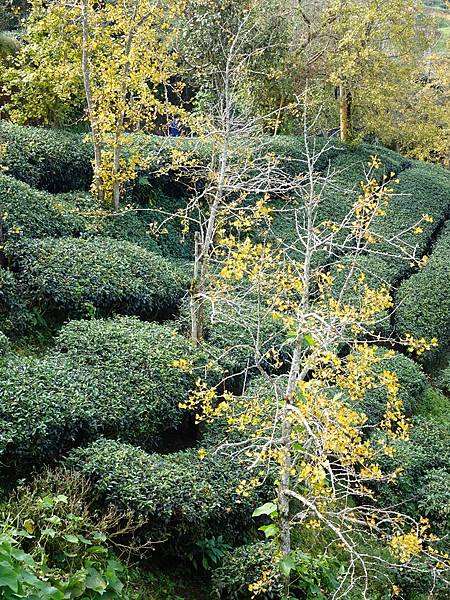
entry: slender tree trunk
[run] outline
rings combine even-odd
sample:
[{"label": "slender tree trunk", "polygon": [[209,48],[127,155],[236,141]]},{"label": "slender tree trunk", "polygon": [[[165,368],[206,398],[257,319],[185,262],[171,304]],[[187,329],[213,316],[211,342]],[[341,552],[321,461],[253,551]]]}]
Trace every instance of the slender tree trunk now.
[{"label": "slender tree trunk", "polygon": [[91,82],[91,76],[89,62],[89,12],[88,0],[82,0],[81,9],[82,7],[82,72],[91,130],[91,134],[94,148],[94,183],[97,194],[100,201],[104,202],[104,192],[102,180],[100,175],[102,168],[102,152],[100,140],[96,122]]},{"label": "slender tree trunk", "polygon": [[113,203],[115,210],[119,210],[120,200],[120,184],[117,178],[119,174],[120,168],[120,158],[121,146],[117,143],[114,148],[113,155],[113,191],[112,189],[113,197]]},{"label": "slender tree trunk", "polygon": [[[301,340],[298,340],[294,350],[288,383],[286,390],[285,401],[281,417],[282,421],[281,426],[281,450],[280,481],[278,489],[279,541],[280,550],[283,557],[289,555],[291,551],[290,497],[289,495],[292,463],[292,450],[291,446],[292,430],[292,425],[290,419],[290,409],[294,402],[295,391],[300,369],[300,356]],[[284,595],[288,596],[289,590],[290,579],[288,575],[283,582],[283,588]]]},{"label": "slender tree trunk", "polygon": [[205,318],[204,301],[203,292],[204,294],[203,284],[204,276],[202,273],[204,268],[203,261],[201,257],[202,253],[202,246],[200,233],[196,231],[195,238],[194,273],[191,288],[190,304],[191,326],[191,335],[194,345],[197,346],[202,342],[204,335],[204,324]]},{"label": "slender tree trunk", "polygon": [[340,138],[342,142],[347,142],[351,139],[352,129],[351,104],[351,94],[344,85],[339,86],[340,124]]},{"label": "slender tree trunk", "polygon": [[202,241],[199,234],[196,243],[193,285],[191,291],[191,320],[192,340],[196,346],[204,340],[204,324],[205,320],[204,301],[204,295],[206,291],[210,256],[213,243],[217,216],[223,200],[226,174],[228,163],[231,128],[231,107],[227,89],[225,95],[224,128],[222,149],[220,157],[220,162],[217,186],[214,193],[206,228],[206,232]]},{"label": "slender tree trunk", "polygon": [[117,180],[120,172],[120,159],[123,146],[121,140],[124,133],[124,129],[127,101],[128,81],[131,67],[130,60],[130,56],[136,29],[144,22],[146,17],[144,17],[137,23],[135,23],[139,8],[140,0],[135,0],[133,10],[132,23],[126,39],[124,50],[124,54],[126,59],[123,69],[121,90],[120,91],[120,101],[123,107],[118,117],[116,125],[115,140],[113,152],[113,180],[112,199],[115,210],[119,210],[120,200],[120,182]]},{"label": "slender tree trunk", "polygon": [[[301,364],[303,339],[305,333],[304,328],[304,316],[308,311],[310,305],[311,273],[311,264],[314,233],[314,203],[315,199],[314,178],[314,166],[308,157],[308,166],[310,194],[306,204],[307,224],[307,230],[308,234],[303,266],[303,277],[304,289],[301,304],[297,313],[297,333],[285,396],[285,402],[281,417],[281,451],[280,482],[278,490],[279,534],[280,549],[282,556],[287,556],[291,551],[290,494],[290,486],[292,462],[292,425],[290,417],[291,408],[295,402],[295,394],[298,382],[307,375],[307,367]],[[286,576],[283,583],[284,595],[289,595],[290,576]]]},{"label": "slender tree trunk", "polygon": [[281,121],[281,113],[283,106],[285,102],[285,98],[283,96],[280,101],[279,110],[278,108],[276,119],[273,135],[276,136],[280,127]]}]

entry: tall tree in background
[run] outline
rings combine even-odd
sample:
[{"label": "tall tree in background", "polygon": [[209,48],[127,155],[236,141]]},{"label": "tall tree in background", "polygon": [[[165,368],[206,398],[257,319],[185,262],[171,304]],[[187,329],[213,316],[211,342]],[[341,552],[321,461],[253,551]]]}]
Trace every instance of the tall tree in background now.
[{"label": "tall tree in background", "polygon": [[[443,53],[430,55],[437,38],[436,28],[420,0],[328,0],[299,2],[295,1],[285,5],[284,15],[275,19],[274,10],[262,13],[260,30],[267,26],[275,30],[280,43],[275,52],[265,56],[253,73],[251,90],[255,109],[261,113],[275,111],[278,105],[287,105],[308,88],[311,92],[309,110],[322,113],[316,122],[317,131],[339,127],[341,139],[347,141],[370,136],[415,157],[445,162],[448,158],[449,133],[448,88],[445,73],[448,69],[448,58]],[[301,115],[283,111],[271,125],[271,130],[289,132],[301,129]]]},{"label": "tall tree in background", "polygon": [[150,127],[155,125],[158,115],[166,113],[164,98],[159,98],[158,87],[169,81],[170,77],[176,73],[176,56],[173,51],[171,34],[183,3],[172,3],[155,0],[139,0],[105,3],[101,8],[91,0],[81,0],[82,54],[82,71],[95,154],[94,176],[96,189],[118,208],[123,184],[135,177],[137,167],[142,165],[142,157],[134,149],[128,134],[142,126]]},{"label": "tall tree in background", "polygon": [[94,166],[94,185],[99,197],[118,207],[124,184],[135,177],[137,167],[143,164],[142,156],[133,144],[129,134],[139,128],[154,128],[158,115],[167,113],[164,94],[160,91],[176,72],[176,55],[173,50],[173,35],[175,25],[182,9],[182,2],[150,0],[137,0],[100,3],[89,0],[80,0],[70,3],[59,0],[50,1],[34,0],[31,4],[31,11],[25,43],[13,66],[6,70],[4,75],[14,96],[7,109],[14,120],[28,122],[40,119],[49,124],[53,117],[52,110],[54,106],[61,107],[67,116],[73,107],[82,105],[80,90],[84,92],[95,155]]}]

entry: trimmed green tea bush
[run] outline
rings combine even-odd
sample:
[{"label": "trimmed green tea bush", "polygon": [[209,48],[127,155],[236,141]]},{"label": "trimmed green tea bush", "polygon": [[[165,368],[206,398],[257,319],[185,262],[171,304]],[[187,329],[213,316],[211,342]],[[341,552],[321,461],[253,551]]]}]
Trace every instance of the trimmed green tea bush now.
[{"label": "trimmed green tea bush", "polygon": [[[366,282],[373,287],[380,287],[385,284],[394,286],[412,270],[408,256],[414,247],[419,258],[426,250],[430,240],[450,209],[450,177],[444,170],[424,165],[408,169],[399,175],[400,184],[394,186],[395,195],[391,199],[383,217],[377,218],[373,225],[373,231],[379,235],[379,240],[372,248],[373,252],[358,259],[358,272],[365,272]],[[422,233],[416,234],[412,230],[401,236],[401,240],[396,240],[396,236],[406,231],[418,222],[426,213],[433,218],[433,223],[425,222],[421,223]],[[401,247],[408,253],[402,256]],[[346,264],[345,257],[342,262]]]},{"label": "trimmed green tea bush", "polygon": [[64,210],[57,197],[45,192],[39,191],[22,182],[0,172],[0,216],[2,217],[8,238],[13,239],[20,237],[56,237],[72,235],[76,235],[84,229],[83,221],[78,215]]},{"label": "trimmed green tea bush", "polygon": [[448,518],[450,506],[449,490],[448,486],[450,474],[450,429],[447,423],[441,423],[429,418],[415,418],[409,440],[395,442],[396,453],[393,458],[384,457],[382,461],[384,469],[389,472],[397,468],[402,468],[394,483],[381,485],[378,496],[383,506],[402,505],[402,509],[416,518],[427,515],[434,527],[442,532],[450,532]]},{"label": "trimmed green tea bush", "polygon": [[194,538],[209,537],[216,532],[232,536],[242,532],[242,527],[251,520],[252,511],[259,498],[243,498],[237,495],[236,488],[245,475],[237,463],[218,454],[208,453],[202,461],[195,448],[167,455],[149,454],[131,445],[100,439],[88,447],[73,451],[68,458],[68,464],[94,481],[95,487],[107,504],[112,504],[121,510],[131,511],[137,516],[147,520],[150,532],[158,539],[168,536]]},{"label": "trimmed green tea bush", "polygon": [[[260,307],[251,299],[240,298],[238,302],[226,304],[220,301],[211,306],[206,305],[205,334],[205,340],[214,359],[223,369],[225,374],[237,374],[254,370],[258,362],[267,363],[265,356],[268,351],[274,348],[279,350],[285,339],[285,332],[279,322],[275,321],[266,307]],[[182,309],[182,314],[177,326],[187,334],[190,326],[188,306],[184,303]]]},{"label": "trimmed green tea bush", "polygon": [[19,333],[27,326],[28,316],[26,307],[21,296],[21,291],[15,278],[14,274],[7,270],[0,267],[0,331],[7,333]]},{"label": "trimmed green tea bush", "polygon": [[25,127],[1,121],[0,126],[0,144],[6,145],[6,154],[0,161],[3,166],[7,167],[9,175],[34,187],[52,192],[64,192],[80,189],[89,189],[92,179],[92,168],[91,164],[92,150],[90,145],[83,142],[81,135],[50,129],[30,127]]},{"label": "trimmed green tea bush", "polygon": [[160,209],[174,214],[182,204],[182,200],[176,200],[153,192],[147,199],[146,206],[129,205],[118,213],[106,210],[96,197],[86,192],[77,192],[54,194],[37,190],[7,175],[0,173],[0,211],[3,216],[4,228],[8,239],[54,237],[95,237],[102,236],[137,243],[147,249],[164,255],[185,258],[191,258],[192,248],[189,239],[183,239],[179,220],[170,221],[167,225],[167,231],[155,239],[150,235],[149,228],[150,222],[163,220]]},{"label": "trimmed green tea bush", "polygon": [[6,336],[5,334],[0,331],[0,360],[1,360],[9,354],[11,350],[11,346],[9,340]]},{"label": "trimmed green tea bush", "polygon": [[[450,397],[450,362],[447,367],[440,373],[438,381],[439,386],[444,390],[446,394]],[[449,416],[450,419],[450,413],[448,416]]]},{"label": "trimmed green tea bush", "polygon": [[258,308],[257,304],[250,301],[240,301],[238,305],[216,305],[214,312],[210,313],[207,327],[206,338],[209,345],[213,347],[213,352],[218,363],[222,365],[229,373],[238,373],[243,370],[254,369],[258,361],[263,361],[267,352],[274,348],[279,349],[285,339],[285,333],[281,325],[272,318],[265,307]]},{"label": "trimmed green tea bush", "polygon": [[[446,395],[440,390],[428,385],[424,393],[421,397],[415,408],[415,415],[433,419],[433,420],[448,424],[450,427],[450,395]],[[444,389],[448,394],[450,390],[450,380],[446,386],[445,380],[445,370],[442,375],[442,379],[438,379],[438,384],[444,387]]]},{"label": "trimmed green tea bush", "polygon": [[436,336],[441,349],[446,347],[450,340],[450,236],[450,225],[447,225],[435,245],[428,263],[423,269],[413,275],[400,286],[397,298],[396,325],[399,336],[410,334],[416,337],[430,339]]},{"label": "trimmed green tea bush", "polygon": [[[384,360],[376,366],[375,372],[380,372],[384,370],[390,371],[397,376],[400,387],[398,397],[403,402],[405,414],[409,416],[413,413],[415,408],[425,391],[426,385],[426,380],[423,372],[420,366],[412,360],[401,354],[398,354],[393,357]],[[388,399],[385,387],[383,387],[378,389],[369,390],[364,399],[362,408],[368,417],[369,424],[375,424],[380,422],[385,412]]]},{"label": "trimmed green tea bush", "polygon": [[[396,195],[391,199],[383,217],[377,218],[373,225],[373,230],[380,236],[378,242],[372,246],[372,252],[359,257],[356,266],[354,284],[361,273],[365,274],[365,283],[374,288],[395,286],[412,271],[411,261],[407,257],[415,247],[417,259],[426,251],[432,237],[450,209],[450,177],[444,170],[421,164],[399,174],[400,184],[393,187]],[[391,335],[393,328],[386,311],[385,317],[374,326],[376,330],[384,335]],[[336,293],[340,292],[342,283],[347,275],[346,268],[341,272],[334,271]],[[426,214],[432,215],[433,223],[421,222],[422,233],[415,234],[412,227]],[[358,295],[353,293],[352,286],[348,284],[347,298],[349,302],[359,304]],[[344,257],[339,261],[345,267],[351,259]],[[398,240],[395,237],[412,228]],[[402,255],[401,246],[407,253]],[[403,307],[397,306],[400,313]]]},{"label": "trimmed green tea bush", "polygon": [[61,455],[71,446],[101,434],[124,439],[152,447],[165,432],[181,425],[185,412],[178,408],[178,403],[185,401],[197,375],[175,367],[173,362],[189,356],[194,364],[202,359],[196,355],[190,343],[169,327],[151,323],[144,323],[128,316],[112,320],[72,321],[60,332],[54,351],[43,358],[12,358],[1,366],[0,413],[0,455],[2,462],[10,468],[15,476],[27,467]]},{"label": "trimmed green tea bush", "polygon": [[[377,220],[373,231],[388,240],[411,227],[425,214],[433,216],[433,223],[424,222],[420,225],[424,233],[416,234],[411,230],[401,239],[412,248],[416,247],[418,256],[424,252],[431,237],[439,225],[446,217],[450,208],[450,174],[443,170],[426,165],[421,165],[408,169],[399,175],[400,184],[392,186],[395,193],[386,210],[386,215]],[[392,246],[382,241],[374,246],[377,251],[385,252],[389,255],[394,253]],[[404,271],[410,270],[408,261],[404,261]]]},{"label": "trimmed green tea bush", "polygon": [[62,311],[64,315],[85,315],[87,306],[106,314],[112,311],[128,314],[153,314],[158,311],[173,309],[181,298],[188,284],[188,277],[180,268],[163,258],[132,243],[105,238],[88,239],[76,238],[26,240],[9,247],[9,255],[19,272],[18,278],[26,296],[37,305]]},{"label": "trimmed green tea bush", "polygon": [[[247,587],[261,578],[264,571],[272,572],[275,549],[271,543],[265,542],[256,542],[256,543],[244,545],[233,550],[225,556],[222,566],[214,570],[212,577],[212,590],[213,598],[231,600],[251,600],[252,594]],[[279,597],[282,591],[281,576],[275,580],[267,591],[261,598],[265,599]]]}]

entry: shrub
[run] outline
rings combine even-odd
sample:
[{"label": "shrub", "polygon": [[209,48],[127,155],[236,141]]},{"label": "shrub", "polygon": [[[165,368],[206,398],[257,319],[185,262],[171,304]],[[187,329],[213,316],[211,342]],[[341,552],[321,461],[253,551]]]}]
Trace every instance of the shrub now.
[{"label": "shrub", "polygon": [[[235,549],[226,556],[222,565],[213,573],[212,582],[212,590],[215,598],[226,600],[249,600],[254,597],[249,585],[254,584],[264,578],[268,583],[267,587],[258,596],[265,600],[279,599],[282,592],[282,582],[279,569],[274,560],[275,549],[270,543],[258,542]],[[291,573],[290,592],[292,598],[301,598],[307,600],[315,598],[325,598],[324,592],[332,593],[338,589],[337,575],[340,563],[327,552],[319,555],[318,549],[315,547],[310,555],[303,547],[292,550],[291,557],[296,565]]]},{"label": "shrub", "polygon": [[175,256],[181,258],[190,258],[192,249],[190,241],[183,239],[180,223],[174,220],[167,223],[167,232],[157,237],[151,237],[149,229],[150,222],[163,220],[160,209],[173,214],[181,205],[183,200],[176,200],[154,192],[148,196],[144,207],[131,204],[118,213],[110,211],[101,204],[96,197],[86,192],[77,192],[53,194],[37,190],[7,175],[0,173],[0,208],[2,216],[6,213],[4,219],[4,229],[9,239],[77,236],[88,237],[104,236],[136,243],[149,250],[168,256]]},{"label": "shrub", "polygon": [[[426,250],[431,239],[450,208],[450,177],[441,169],[434,169],[430,166],[417,166],[400,173],[400,183],[394,187],[395,194],[390,201],[385,215],[376,219],[373,224],[373,231],[380,236],[380,241],[374,245],[371,253],[359,257],[356,276],[361,272],[365,273],[367,285],[377,288],[386,285],[395,286],[398,282],[412,271],[410,260],[406,258],[413,248],[416,248],[416,256],[420,257]],[[433,223],[423,222],[421,226],[423,232],[418,236],[411,231],[401,236],[400,250],[397,246],[396,236],[407,230],[420,220],[426,213],[433,217]],[[402,258],[401,247],[407,253]],[[339,287],[338,281],[341,276],[337,275],[337,287]],[[392,245],[385,240],[394,240]],[[345,266],[345,256],[342,261]]]},{"label": "shrub", "polygon": [[67,460],[68,464],[94,481],[96,490],[101,493],[106,503],[111,503],[120,510],[129,510],[146,520],[151,535],[160,540],[169,535],[173,538],[194,539],[209,537],[215,533],[226,535],[226,539],[242,534],[242,528],[251,521],[251,513],[257,498],[241,498],[235,491],[243,476],[243,471],[235,461],[228,460],[218,454],[209,453],[201,460],[195,448],[167,455],[149,454],[136,447],[114,441],[100,439],[88,447],[72,451]]},{"label": "shrub", "polygon": [[[415,415],[425,417],[432,418],[433,420],[445,423],[450,423],[450,398],[444,395],[440,390],[436,389],[431,386],[427,386],[426,390],[421,396],[416,406]],[[442,379],[440,383],[445,385]]]},{"label": "shrub", "polygon": [[28,316],[25,305],[21,296],[21,292],[16,280],[14,274],[0,267],[0,331],[8,334],[22,331],[26,327],[28,320]]},{"label": "shrub", "polygon": [[396,323],[398,334],[402,336],[410,334],[417,338],[423,338],[429,339],[436,336],[441,348],[446,346],[450,340],[450,296],[447,292],[450,288],[450,271],[449,266],[450,244],[450,227],[448,224],[435,245],[428,264],[401,284],[397,299]]},{"label": "shrub", "polygon": [[48,598],[59,599],[83,596],[87,600],[99,599],[104,593],[108,598],[125,600],[122,594],[124,586],[119,578],[124,570],[123,566],[113,559],[105,543],[109,533],[119,529],[121,516],[111,511],[104,516],[92,509],[89,483],[81,476],[58,469],[55,473],[48,472],[34,480],[31,485],[19,489],[2,509],[2,523],[4,532],[0,539],[0,555],[2,562],[2,575],[0,579],[0,596],[6,600],[21,598]]},{"label": "shrub", "polygon": [[59,208],[58,196],[53,196],[49,193],[36,190],[25,183],[19,181],[7,175],[0,173],[0,215],[3,219],[7,234],[9,238],[28,237],[43,237],[48,236],[55,237],[71,235],[75,235],[83,230],[83,222],[77,215],[66,213]]},{"label": "shrub", "polygon": [[440,374],[438,380],[439,388],[440,386],[449,397],[450,395],[450,361],[447,366]]},{"label": "shrub", "polygon": [[[219,301],[212,306],[206,304],[205,337],[209,352],[215,363],[222,368],[221,375],[240,375],[254,371],[258,362],[267,367],[269,362],[265,356],[270,349],[280,349],[286,336],[281,324],[273,319],[270,311],[263,306],[259,307],[251,298],[241,297],[238,301],[232,302]],[[187,303],[183,303],[181,316],[178,322],[178,327],[187,333],[190,329],[190,317]]]},{"label": "shrub", "polygon": [[[426,387],[426,382],[424,374],[420,366],[410,359],[400,354],[398,354],[391,358],[388,358],[380,362],[375,368],[375,372],[380,372],[384,370],[389,370],[397,376],[400,386],[398,397],[403,403],[405,414],[409,416],[414,412],[415,408],[424,392]],[[369,390],[364,399],[363,404],[363,409],[368,418],[369,424],[375,424],[380,422],[385,412],[388,400],[388,396],[385,388],[381,387],[373,390]]]},{"label": "shrub", "polygon": [[397,153],[382,147],[369,144],[361,144],[353,146],[343,146],[338,142],[337,148],[334,152],[330,161],[330,165],[338,177],[342,177],[347,181],[352,180],[355,184],[364,179],[365,172],[369,170],[369,166],[371,163],[371,156],[377,156],[381,162],[381,167],[379,171],[375,171],[374,175],[381,180],[384,174],[388,174],[393,171],[397,174],[411,166],[411,161]]},{"label": "shrub", "polygon": [[[270,543],[262,542],[258,542],[251,544],[245,545],[235,549],[226,555],[222,566],[214,570],[211,583],[212,596],[217,599],[238,600],[249,600],[253,597],[247,586],[261,579],[263,572],[273,572],[273,564],[274,546]],[[278,598],[282,590],[281,576],[273,581],[268,590],[260,597],[264,599]]]},{"label": "shrub", "polygon": [[57,349],[43,358],[13,358],[0,366],[2,383],[0,391],[0,453],[2,461],[9,466],[4,469],[3,477],[17,477],[31,466],[58,457],[75,444],[91,439],[100,434],[137,442],[152,447],[168,429],[178,427],[185,415],[178,407],[179,402],[185,401],[197,375],[173,366],[173,362],[189,356],[194,363],[202,357],[196,356],[189,342],[179,336],[169,327],[150,323],[142,323],[132,318],[119,318],[111,321],[92,321],[72,322],[64,328],[57,340]]},{"label": "shrub", "polygon": [[[385,215],[376,221],[374,231],[387,240],[392,239],[402,231],[406,230],[420,220],[424,214],[432,215],[433,223],[422,222],[423,233],[417,235],[411,230],[401,238],[406,241],[408,249],[416,247],[419,257],[426,249],[430,239],[440,224],[445,219],[450,207],[450,176],[445,170],[425,165],[411,167],[399,175],[400,184],[393,186],[395,194],[388,205]],[[375,246],[377,251],[386,252],[388,256],[392,254],[392,247],[384,241]],[[409,266],[408,261],[401,261],[404,266],[404,271],[408,271]]]},{"label": "shrub", "polygon": [[188,235],[183,234],[183,227],[179,218],[171,219],[167,220],[167,215],[175,215],[181,209],[185,208],[186,202],[181,195],[177,198],[164,194],[160,189],[151,187],[141,188],[139,201],[144,210],[140,212],[140,217],[145,223],[147,230],[151,222],[158,225],[161,229],[161,233],[150,239],[152,244],[156,247],[163,256],[167,256],[176,257],[182,259],[192,259],[193,255],[193,249],[192,230]]},{"label": "shrub", "polygon": [[238,373],[243,370],[254,369],[258,361],[264,360],[266,353],[273,348],[279,349],[285,338],[285,333],[282,326],[272,318],[267,309],[252,302],[243,300],[235,304],[218,304],[210,314],[206,332],[206,339],[212,348],[218,363],[231,373]]},{"label": "shrub", "polygon": [[440,423],[429,417],[415,419],[409,440],[395,442],[396,453],[393,458],[386,457],[382,459],[382,465],[389,473],[398,468],[402,468],[394,483],[381,486],[378,495],[381,504],[389,506],[402,504],[402,510],[417,518],[427,513],[433,526],[442,534],[448,526],[448,486],[448,479],[450,472],[450,430],[447,423]]},{"label": "shrub", "polygon": [[9,354],[11,350],[9,339],[0,331],[0,360],[1,360]]},{"label": "shrub", "polygon": [[52,192],[64,192],[80,189],[89,189],[92,178],[92,169],[91,162],[92,150],[89,144],[84,143],[81,135],[50,129],[21,126],[2,121],[0,125],[0,143],[7,146],[6,156],[0,161],[8,170],[8,174],[34,187]]},{"label": "shrub", "polygon": [[59,239],[25,240],[9,247],[9,254],[19,272],[18,278],[26,296],[37,304],[73,316],[86,314],[86,305],[104,314],[114,311],[122,313],[150,315],[160,311],[169,311],[175,308],[187,286],[188,278],[182,270],[165,259],[132,243],[104,238],[93,239],[63,238]]}]

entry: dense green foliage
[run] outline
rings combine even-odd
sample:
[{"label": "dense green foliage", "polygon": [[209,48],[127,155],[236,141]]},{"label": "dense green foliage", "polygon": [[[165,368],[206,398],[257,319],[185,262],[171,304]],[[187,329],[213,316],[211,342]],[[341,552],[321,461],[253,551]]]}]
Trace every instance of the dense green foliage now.
[{"label": "dense green foliage", "polygon": [[101,493],[105,501],[123,510],[130,510],[138,516],[145,518],[153,539],[170,536],[200,539],[219,532],[231,539],[242,532],[242,527],[250,521],[252,509],[258,498],[239,498],[235,491],[244,473],[237,464],[232,464],[227,458],[213,452],[209,453],[202,459],[195,449],[188,450],[167,455],[149,454],[136,447],[114,441],[99,439],[89,447],[75,450],[69,456],[67,464],[94,480],[96,490]]},{"label": "dense green foliage", "polygon": [[27,312],[15,276],[10,272],[4,269],[0,268],[0,330],[7,334],[16,331],[20,331],[26,327],[28,318]]},{"label": "dense green foliage", "polygon": [[430,258],[426,266],[410,278],[404,281],[400,287],[397,300],[398,308],[396,315],[397,332],[401,335],[410,334],[416,337],[422,337],[429,338],[436,336],[441,349],[446,347],[450,339],[450,296],[448,292],[450,288],[450,270],[449,266],[450,244],[450,227],[447,225],[435,244]]},{"label": "dense green foliage", "polygon": [[[255,542],[257,543],[241,546],[235,549],[226,556],[222,566],[213,572],[212,581],[212,594],[214,598],[227,598],[231,600],[241,600],[251,598],[251,594],[248,589],[248,585],[258,580],[261,577],[263,570],[270,571],[273,551],[270,543],[262,542]],[[281,585],[279,581],[272,585],[270,590],[268,590],[269,598],[274,593],[281,591]]]},{"label": "dense green foliage", "polygon": [[115,311],[127,314],[150,314],[175,308],[187,286],[188,279],[184,271],[165,259],[132,243],[105,238],[92,240],[80,238],[46,239],[39,240],[25,240],[8,247],[8,255],[19,272],[18,279],[25,296],[37,305],[62,311],[64,315],[85,315],[88,308],[103,314]]},{"label": "dense green foliage", "polygon": [[[426,386],[426,382],[424,374],[420,366],[412,360],[401,354],[397,354],[392,358],[381,361],[374,369],[375,373],[380,373],[384,370],[388,370],[397,376],[400,387],[398,397],[403,403],[405,414],[409,416],[414,414],[416,407],[424,393]],[[385,388],[376,388],[369,391],[363,401],[363,409],[368,418],[369,424],[374,424],[380,422],[386,410],[388,399],[387,393]]]},{"label": "dense green foliage", "polygon": [[83,230],[83,222],[76,214],[63,210],[63,206],[58,200],[58,196],[53,196],[46,192],[36,190],[25,183],[19,181],[8,175],[0,173],[0,204],[2,216],[4,223],[5,234],[12,238],[19,237],[31,237],[35,238],[48,236],[57,237],[77,234]]},{"label": "dense green foliage", "polygon": [[64,192],[80,189],[89,189],[92,177],[91,158],[92,151],[89,145],[84,143],[80,135],[61,131],[30,127],[22,127],[2,121],[0,127],[0,144],[7,147],[0,159],[0,164],[6,167],[9,175],[39,189],[44,189],[53,192]]},{"label": "dense green foliage", "polygon": [[[162,541],[160,555],[178,558],[202,575],[213,568],[211,597],[226,600],[251,598],[248,584],[258,579],[274,557],[269,543],[261,542],[251,511],[274,494],[272,477],[250,498],[235,491],[249,472],[216,449],[222,441],[240,442],[239,432],[230,434],[226,420],[196,428],[191,415],[180,408],[199,378],[215,383],[225,375],[225,386],[237,393],[245,387],[245,398],[272,392],[266,378],[255,377],[259,364],[275,376],[284,376],[289,338],[267,309],[248,297],[207,307],[205,352],[194,349],[189,340],[186,296],[191,272],[192,231],[184,237],[178,211],[188,202],[190,181],[167,170],[173,148],[192,152],[192,159],[205,166],[210,156],[209,144],[193,139],[176,140],[137,136],[151,161],[126,192],[131,204],[113,213],[89,193],[91,149],[79,135],[1,124],[0,141],[8,146],[1,163],[9,168],[0,174],[0,208],[4,246],[0,271],[0,447],[3,485],[10,490],[19,478],[61,459],[74,471],[52,470],[29,487],[13,492],[2,508],[2,520],[9,528],[9,515],[15,515],[15,525],[0,535],[0,556],[6,575],[0,578],[0,596],[5,599],[27,597],[62,599],[68,593],[90,600],[101,598],[135,600],[167,598],[181,600],[171,583],[137,571],[133,575],[112,555],[108,541],[125,522],[124,543],[128,543],[137,526],[139,542]],[[360,183],[373,155],[379,155],[383,166],[373,175],[400,180],[384,216],[376,221],[380,239],[358,264],[375,287],[383,280],[394,287],[401,283],[394,319],[398,333],[440,338],[443,351],[449,343],[448,227],[434,240],[450,211],[450,178],[445,171],[405,159],[394,152],[367,144],[346,148],[335,140],[315,165],[319,174],[336,171],[335,181],[325,190],[320,219],[340,219],[360,192]],[[443,393],[430,386],[420,365],[400,353],[378,365],[398,375],[400,394],[407,416],[415,415],[411,439],[395,442],[396,455],[381,459],[387,470],[403,467],[395,484],[380,485],[381,506],[402,505],[413,517],[428,516],[438,534],[448,534],[450,470],[448,423],[441,415],[450,411],[450,377],[448,368],[437,377]],[[295,592],[299,598],[315,598],[332,591],[338,567],[334,553],[324,555],[319,540],[301,540],[297,545]],[[263,141],[267,151],[276,153],[292,176],[305,170],[303,138],[280,136]],[[434,221],[422,223],[423,233],[407,232],[404,240],[418,255],[431,254],[428,264],[410,277],[410,261],[392,256],[389,240],[428,213]],[[369,426],[382,420],[388,398],[382,387],[371,390],[356,408],[367,413]],[[274,214],[274,238],[296,240],[290,212]],[[51,328],[43,339],[50,347],[37,350],[19,335],[39,330],[44,318]],[[406,578],[400,580],[408,600],[429,584]],[[126,316],[103,319],[117,313],[149,319],[176,317],[161,325]],[[272,198],[274,208],[291,208],[292,198]],[[264,598],[279,598],[277,579]],[[345,261],[345,257],[324,256],[324,262]],[[167,230],[153,235],[152,222]],[[374,591],[373,600],[385,597]],[[318,138],[317,149],[327,142]]]},{"label": "dense green foliage", "polygon": [[105,511],[98,510],[92,507],[93,491],[88,481],[80,475],[59,468],[52,471],[46,470],[26,485],[20,486],[0,508],[3,531],[0,535],[0,552],[2,568],[0,574],[0,594],[3,599],[32,598],[43,600],[83,597],[87,600],[97,600],[102,597],[130,600],[135,597],[128,585],[128,574],[123,566],[111,552],[108,546],[109,538],[130,528],[123,516],[113,510]]},{"label": "dense green foliage", "polygon": [[403,510],[415,517],[425,516],[429,518],[437,532],[441,535],[449,532],[450,500],[450,430],[447,422],[439,422],[430,417],[426,418],[422,417],[415,419],[411,435],[409,440],[396,442],[396,455],[392,458],[384,458],[382,462],[392,470],[401,467],[401,471],[394,484],[381,486],[379,491],[381,502],[386,506],[402,504]]},{"label": "dense green foliage", "polygon": [[151,446],[168,429],[180,426],[184,415],[177,405],[185,399],[194,382],[194,376],[173,366],[173,362],[193,353],[190,343],[176,334],[170,327],[142,322],[131,318],[122,318],[111,321],[88,321],[72,322],[63,329],[57,340],[57,350],[42,358],[12,358],[1,365],[2,386],[0,390],[0,455],[9,468],[2,473],[3,477],[17,477],[23,468],[59,456],[76,443],[104,434]]},{"label": "dense green foliage", "polygon": [[162,210],[175,213],[183,205],[183,201],[171,198],[148,186],[141,186],[137,195],[140,204],[131,204],[119,212],[114,212],[101,205],[96,197],[84,191],[56,194],[38,190],[0,171],[0,203],[3,226],[3,234],[7,239],[74,236],[93,237],[104,236],[136,243],[148,249],[164,255],[186,259],[191,258],[192,244],[182,234],[179,219],[169,220],[162,229],[167,229],[158,236],[150,236],[149,223],[161,223],[165,218]]}]

